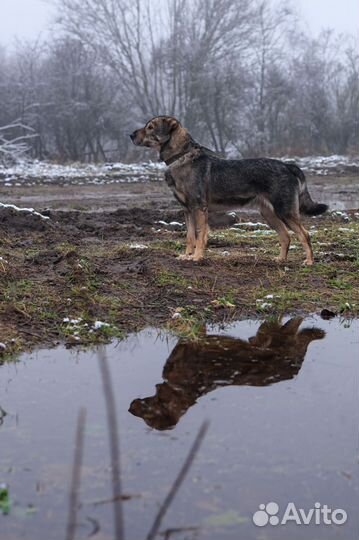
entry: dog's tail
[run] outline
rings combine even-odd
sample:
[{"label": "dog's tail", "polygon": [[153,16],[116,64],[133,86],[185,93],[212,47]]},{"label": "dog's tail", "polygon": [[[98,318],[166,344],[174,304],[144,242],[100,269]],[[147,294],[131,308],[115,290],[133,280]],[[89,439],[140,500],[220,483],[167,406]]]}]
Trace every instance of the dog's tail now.
[{"label": "dog's tail", "polygon": [[320,215],[328,210],[328,205],[321,203],[317,203],[313,201],[308,190],[305,176],[303,172],[297,165],[293,164],[286,164],[290,171],[296,176],[300,183],[299,204],[300,212],[307,215],[311,216]]}]

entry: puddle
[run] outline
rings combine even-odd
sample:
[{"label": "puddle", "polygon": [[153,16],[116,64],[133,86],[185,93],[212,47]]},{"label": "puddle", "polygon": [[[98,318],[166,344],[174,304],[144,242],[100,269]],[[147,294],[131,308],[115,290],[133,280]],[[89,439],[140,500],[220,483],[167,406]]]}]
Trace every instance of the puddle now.
[{"label": "puddle", "polygon": [[[2,516],[0,499],[0,540],[55,540],[65,538],[77,418],[81,406],[86,412],[77,522],[74,538],[115,539],[113,510],[123,514],[126,540],[146,540],[159,508],[175,480],[204,421],[209,420],[208,430],[159,528],[160,534],[154,537],[175,540],[267,540],[277,539],[294,540],[357,540],[359,528],[358,419],[358,322],[347,323],[309,318],[298,329],[299,319],[283,325],[245,321],[227,327],[225,331],[211,330],[205,344],[181,343],[175,338],[149,330],[96,352],[75,352],[60,348],[21,356],[18,362],[1,365],[0,373],[0,480],[9,486],[10,512]],[[308,512],[317,503],[346,511],[349,519],[342,525],[318,525],[277,524],[260,527],[253,525],[252,517],[262,504],[271,502],[279,504],[277,516],[281,519],[289,502]],[[115,425],[108,386],[105,393],[106,372],[101,367],[107,366],[111,375],[119,431],[123,503],[113,503],[113,478],[117,465],[111,459],[108,424],[109,412],[113,445],[115,436]]]}]

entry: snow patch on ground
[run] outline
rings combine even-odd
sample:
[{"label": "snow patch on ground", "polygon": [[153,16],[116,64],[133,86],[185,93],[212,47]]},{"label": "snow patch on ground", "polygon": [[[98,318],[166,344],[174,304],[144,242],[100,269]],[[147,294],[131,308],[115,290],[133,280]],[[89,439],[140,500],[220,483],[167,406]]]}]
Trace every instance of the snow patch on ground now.
[{"label": "snow patch on ground", "polygon": [[100,321],[95,321],[93,325],[93,329],[96,330],[106,327],[110,327],[110,324]]},{"label": "snow patch on ground", "polygon": [[82,320],[81,318],[77,319],[73,319],[68,317],[63,318],[63,320],[64,323],[68,323],[74,325],[78,325]]},{"label": "snow patch on ground", "polygon": [[105,329],[106,328],[110,328],[111,326],[110,324],[99,320],[95,320],[93,324],[84,323],[82,318],[77,318],[65,317],[63,319],[63,323],[67,324],[68,329],[75,338],[76,339],[80,339],[79,336],[80,333],[85,331],[91,333],[97,330]]},{"label": "snow patch on ground", "polygon": [[[162,227],[177,228],[182,228],[184,225],[184,223],[175,221],[167,222],[163,220],[154,221],[156,222],[154,223],[157,224],[164,226]],[[159,230],[161,230],[160,228]]]},{"label": "snow patch on ground", "polygon": [[144,244],[136,243],[127,244],[130,249],[148,249],[148,246]]},{"label": "snow patch on ground", "polygon": [[283,161],[290,163],[294,163],[300,167],[304,172],[316,175],[325,175],[352,173],[359,173],[359,156],[352,157],[340,155],[332,155],[330,156],[308,156],[304,157],[290,156],[284,156],[280,158]]},{"label": "snow patch on ground", "polygon": [[11,167],[7,167],[0,165],[0,180],[5,186],[10,187],[26,183],[31,184],[57,183],[82,185],[85,184],[98,184],[121,183],[162,179],[165,165],[159,162],[153,162],[129,164],[122,163],[86,164],[82,163],[64,164],[58,164],[35,160],[36,161],[26,161],[24,160]]},{"label": "snow patch on ground", "polygon": [[[19,186],[23,184],[32,185],[48,183],[73,184],[79,185],[90,184],[98,185],[116,183],[139,182],[164,179],[163,173],[166,167],[163,162],[150,162],[126,164],[121,162],[97,164],[74,163],[70,164],[59,164],[36,160],[32,161],[22,160],[15,165],[10,167],[0,166],[0,183],[7,187]],[[295,163],[307,173],[318,175],[349,174],[359,173],[359,156],[353,157],[337,155],[331,156],[309,156],[305,157],[285,156],[277,158],[289,163]]]},{"label": "snow patch on ground", "polygon": [[232,226],[235,228],[244,227],[251,227],[249,228],[255,227],[253,228],[262,227],[268,228],[270,227],[266,224],[259,222],[238,222],[240,223],[236,223]]},{"label": "snow patch on ground", "polygon": [[10,208],[18,212],[23,212],[31,214],[41,218],[41,219],[45,220],[49,220],[50,218],[36,211],[32,208],[21,208],[16,206],[12,204],[6,204],[0,203],[0,209],[3,208]]}]

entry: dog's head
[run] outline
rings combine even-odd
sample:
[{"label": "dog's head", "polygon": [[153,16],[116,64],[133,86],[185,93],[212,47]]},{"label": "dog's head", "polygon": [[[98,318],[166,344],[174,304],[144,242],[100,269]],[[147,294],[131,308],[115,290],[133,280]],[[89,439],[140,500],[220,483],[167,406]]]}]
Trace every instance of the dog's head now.
[{"label": "dog's head", "polygon": [[177,424],[180,415],[175,413],[168,408],[166,403],[162,403],[156,395],[142,399],[138,398],[132,401],[129,410],[129,412],[135,416],[143,418],[143,419],[149,427],[159,430],[165,430],[172,429]]},{"label": "dog's head", "polygon": [[144,146],[156,149],[156,150],[160,151],[162,146],[169,141],[176,131],[181,128],[181,124],[176,118],[169,116],[157,116],[148,121],[144,127],[136,130],[130,135],[130,137],[134,144],[138,146]]},{"label": "dog's head", "polygon": [[185,391],[180,391],[166,382],[156,385],[156,394],[152,396],[133,400],[128,411],[135,416],[143,418],[147,425],[158,430],[165,430],[172,429],[178,422],[181,417],[193,403],[193,399],[191,393],[187,394]]}]

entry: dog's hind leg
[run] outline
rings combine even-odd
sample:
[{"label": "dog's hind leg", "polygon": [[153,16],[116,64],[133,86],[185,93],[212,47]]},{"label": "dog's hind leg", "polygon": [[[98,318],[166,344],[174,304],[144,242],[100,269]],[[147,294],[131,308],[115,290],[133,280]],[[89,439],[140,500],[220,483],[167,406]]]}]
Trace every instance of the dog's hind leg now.
[{"label": "dog's hind leg", "polygon": [[182,260],[191,260],[194,254],[196,245],[196,225],[194,212],[191,212],[186,209],[185,212],[185,221],[187,230],[186,243],[186,249],[185,254],[179,256],[178,258]]},{"label": "dog's hind leg", "polygon": [[303,264],[306,265],[313,265],[314,261],[313,252],[311,244],[309,232],[304,228],[300,221],[299,213],[293,212],[289,215],[290,216],[285,218],[285,221],[288,226],[298,237],[304,248],[306,254],[306,258]]},{"label": "dog's hind leg", "polygon": [[196,209],[194,213],[195,213],[196,230],[196,245],[195,252],[193,258],[194,261],[198,261],[203,258],[208,236],[208,212],[207,208],[205,209]]},{"label": "dog's hind leg", "polygon": [[274,259],[278,262],[282,262],[286,261],[290,244],[290,237],[287,229],[285,224],[276,214],[271,204],[266,201],[261,203],[259,208],[262,216],[273,229],[278,233],[280,242],[280,252],[279,256]]}]

